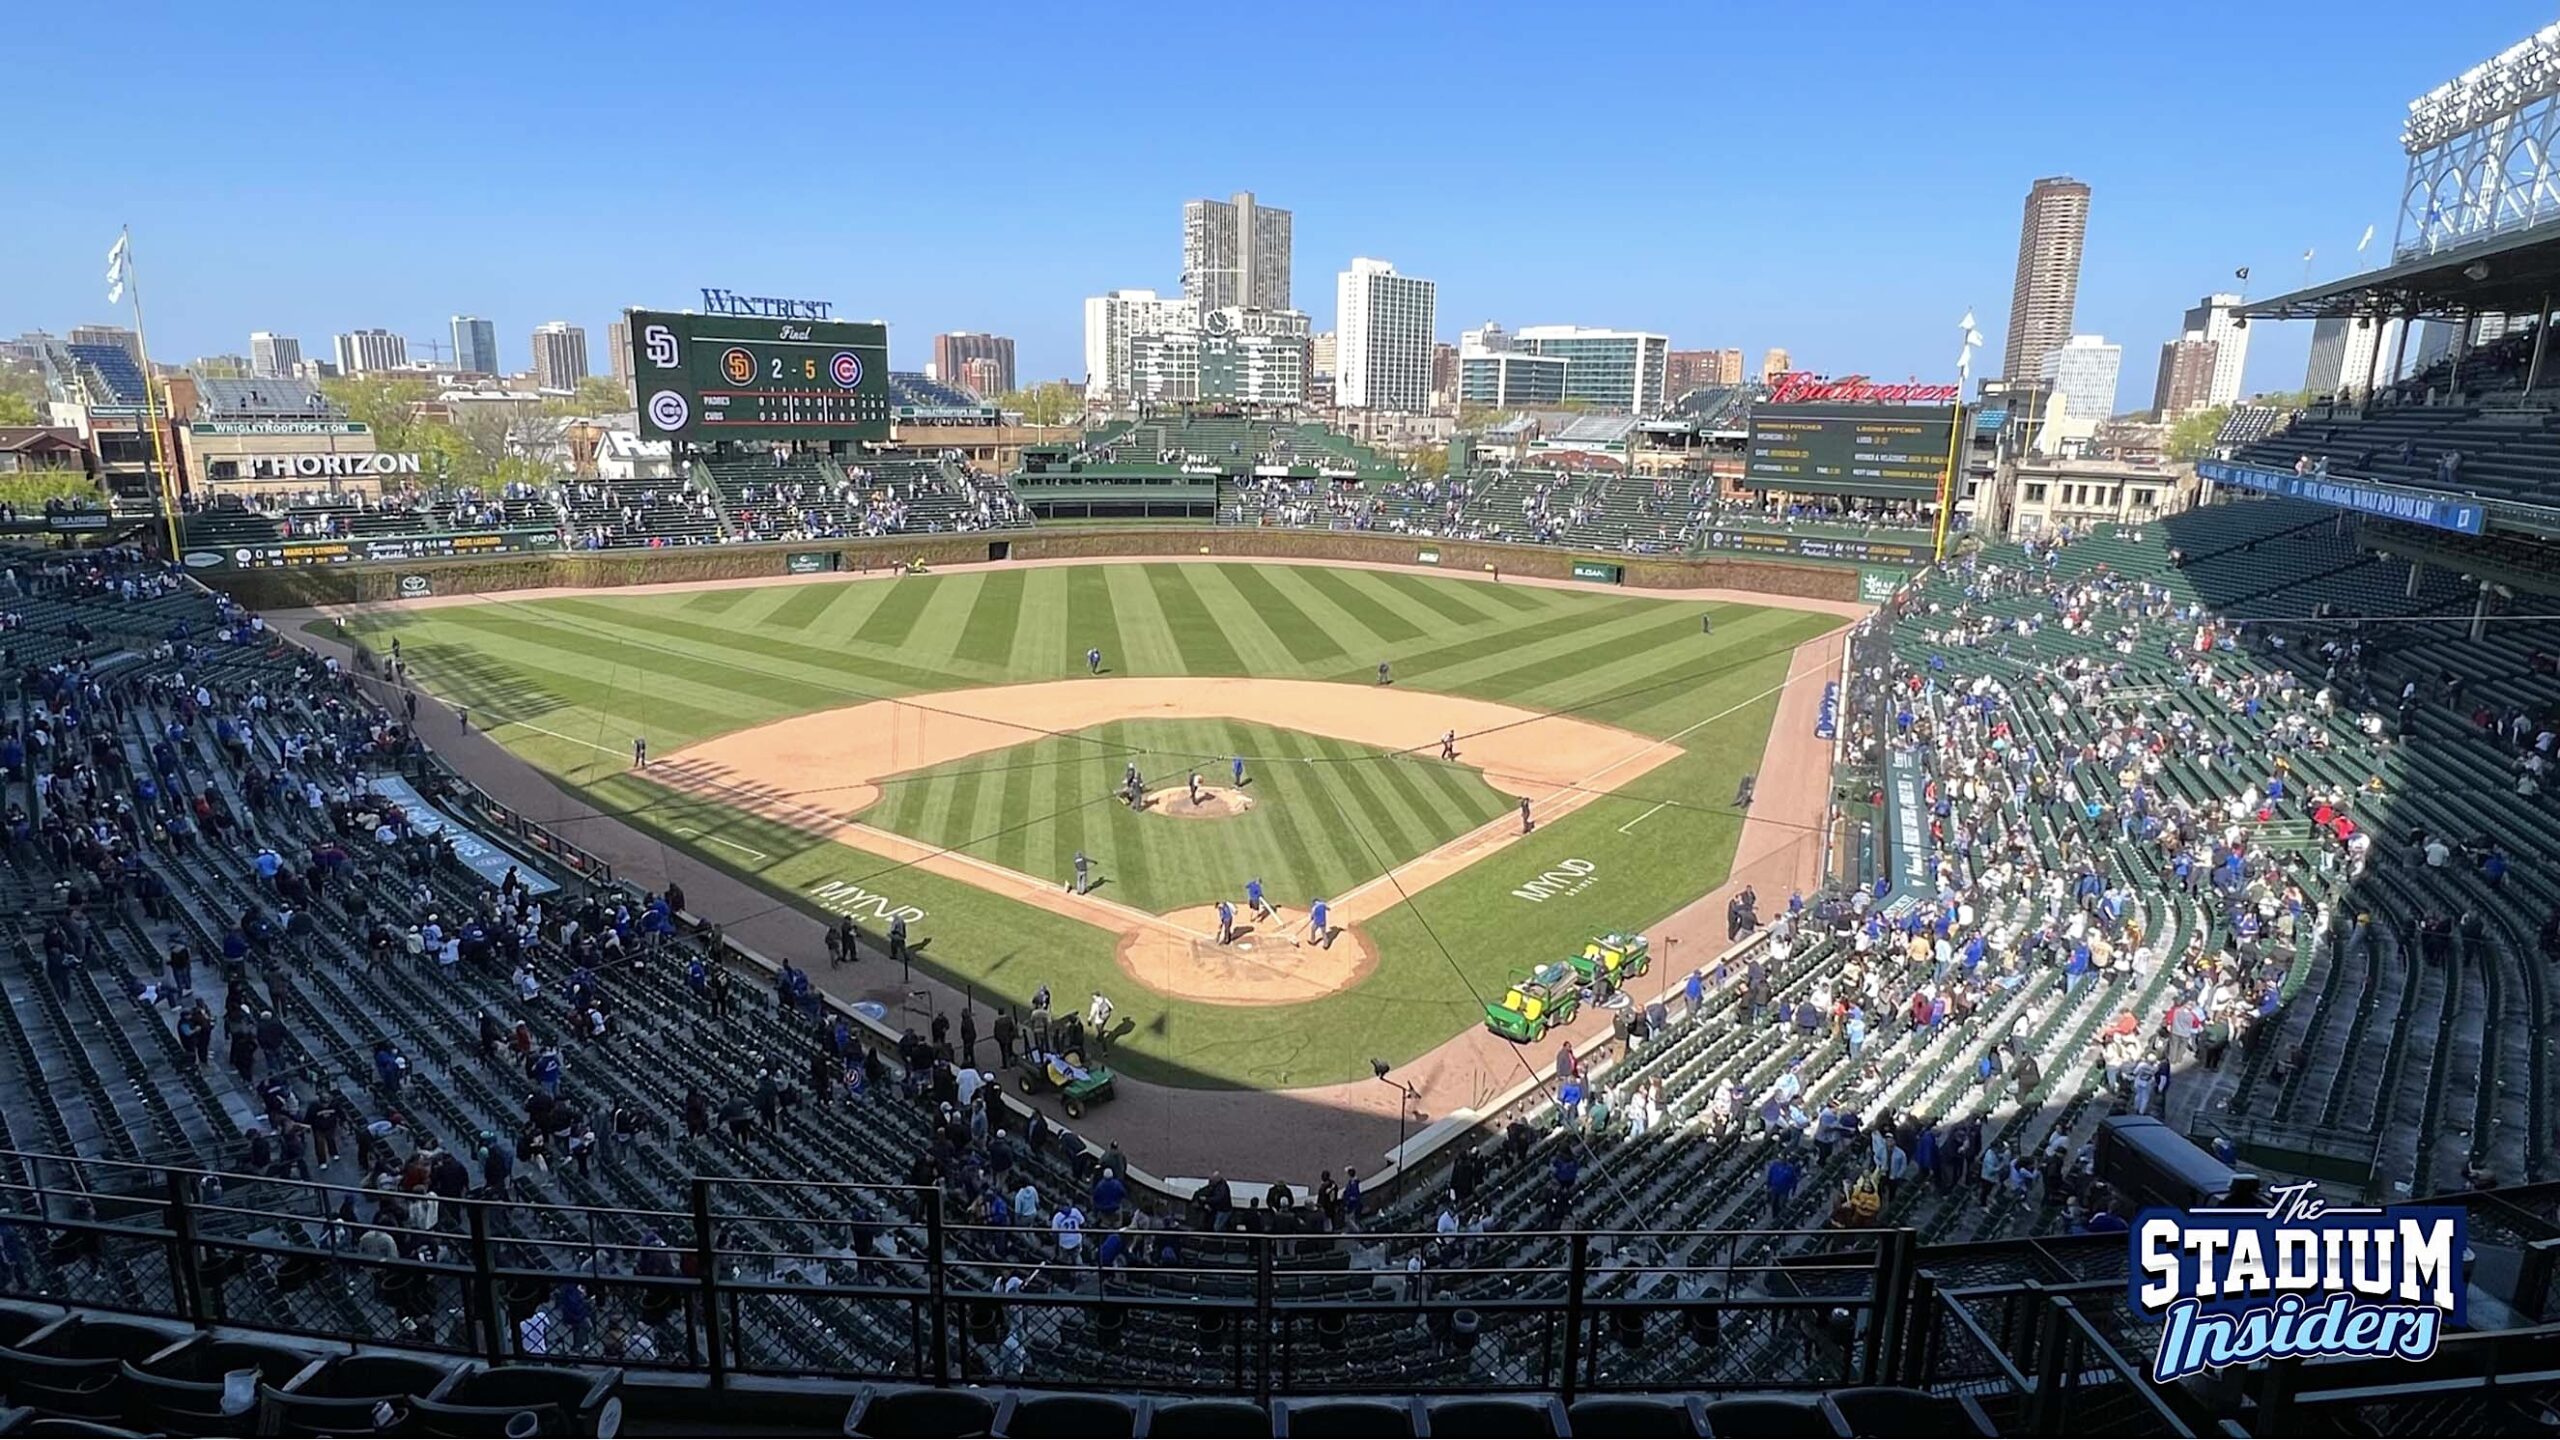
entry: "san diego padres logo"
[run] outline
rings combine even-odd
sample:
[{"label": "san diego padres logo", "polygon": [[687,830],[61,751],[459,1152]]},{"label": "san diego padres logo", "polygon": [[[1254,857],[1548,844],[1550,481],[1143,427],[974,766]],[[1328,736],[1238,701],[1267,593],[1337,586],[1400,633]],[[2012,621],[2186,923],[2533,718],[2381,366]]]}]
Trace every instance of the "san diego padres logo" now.
[{"label": "san diego padres logo", "polygon": [[723,352],[720,363],[723,376],[733,385],[747,385],[756,379],[756,362],[752,352],[742,347],[732,347]]},{"label": "san diego padres logo", "polygon": [[652,424],[663,431],[681,431],[689,421],[689,407],[683,395],[671,390],[662,390],[651,394],[648,403],[648,413]]},{"label": "san diego padres logo", "polygon": [[862,376],[862,367],[859,359],[853,352],[837,352],[830,362],[832,378],[841,388],[850,390],[858,387]]}]

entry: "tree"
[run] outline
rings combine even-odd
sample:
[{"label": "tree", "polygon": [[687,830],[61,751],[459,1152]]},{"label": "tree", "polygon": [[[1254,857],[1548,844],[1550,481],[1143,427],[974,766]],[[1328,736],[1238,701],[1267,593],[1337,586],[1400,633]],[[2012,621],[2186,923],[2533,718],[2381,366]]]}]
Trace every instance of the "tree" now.
[{"label": "tree", "polygon": [[1019,414],[1023,423],[1038,426],[1061,425],[1083,412],[1083,397],[1076,387],[1061,381],[1053,381],[1000,395],[994,402],[1001,411]]},{"label": "tree", "polygon": [[1427,447],[1403,456],[1405,465],[1417,474],[1425,478],[1436,480],[1446,477],[1449,467],[1449,453],[1447,447]]},{"label": "tree", "polygon": [[47,396],[41,374],[34,366],[14,361],[0,361],[0,425],[32,426],[42,424]]},{"label": "tree", "polygon": [[2216,437],[2230,414],[2230,406],[2216,406],[2192,413],[2175,422],[2170,431],[2167,447],[2172,459],[2188,463],[2207,456],[2212,452]]},{"label": "tree", "polygon": [[632,410],[634,405],[629,388],[625,383],[607,376],[589,376],[580,382],[574,395],[549,397],[540,403],[539,413],[549,416],[576,417],[595,417]]},{"label": "tree", "polygon": [[382,374],[363,374],[320,381],[324,393],[353,419],[368,426],[380,451],[424,451],[437,448],[425,442],[419,430],[430,423],[417,418],[417,407],[435,396],[434,388],[426,379]]},{"label": "tree", "polygon": [[103,505],[105,498],[100,487],[78,468],[67,470],[36,470],[0,475],[0,504],[6,504],[22,514],[41,511],[48,502],[56,500],[80,501]]}]

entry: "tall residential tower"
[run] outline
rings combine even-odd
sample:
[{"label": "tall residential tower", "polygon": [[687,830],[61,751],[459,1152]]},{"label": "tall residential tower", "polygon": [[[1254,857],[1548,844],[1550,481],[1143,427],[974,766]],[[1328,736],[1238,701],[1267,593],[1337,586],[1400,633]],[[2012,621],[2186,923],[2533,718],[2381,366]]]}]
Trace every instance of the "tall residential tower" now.
[{"label": "tall residential tower", "polygon": [[2013,381],[2040,380],[2046,354],[2066,343],[2073,327],[2077,288],[2091,192],[2087,185],[2067,177],[2047,177],[2034,181],[2024,206],[2001,378]]}]

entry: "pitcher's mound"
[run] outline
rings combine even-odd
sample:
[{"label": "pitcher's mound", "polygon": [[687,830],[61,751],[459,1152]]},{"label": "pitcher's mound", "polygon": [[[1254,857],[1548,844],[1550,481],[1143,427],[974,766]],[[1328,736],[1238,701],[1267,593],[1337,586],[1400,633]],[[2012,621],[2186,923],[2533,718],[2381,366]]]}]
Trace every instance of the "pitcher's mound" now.
[{"label": "pitcher's mound", "polygon": [[1146,797],[1146,810],[1150,813],[1178,818],[1199,819],[1221,819],[1241,814],[1253,808],[1253,798],[1241,790],[1203,785],[1199,803],[1194,804],[1187,786],[1155,790]]},{"label": "pitcher's mound", "polygon": [[1297,1003],[1318,999],[1353,985],[1375,968],[1376,954],[1363,933],[1351,928],[1337,928],[1327,945],[1307,939],[1304,914],[1258,927],[1241,917],[1235,941],[1223,947],[1215,942],[1215,907],[1192,907],[1164,916],[1174,927],[1149,927],[1124,934],[1116,954],[1123,971],[1139,983],[1160,993],[1219,1004],[1258,1005]]}]

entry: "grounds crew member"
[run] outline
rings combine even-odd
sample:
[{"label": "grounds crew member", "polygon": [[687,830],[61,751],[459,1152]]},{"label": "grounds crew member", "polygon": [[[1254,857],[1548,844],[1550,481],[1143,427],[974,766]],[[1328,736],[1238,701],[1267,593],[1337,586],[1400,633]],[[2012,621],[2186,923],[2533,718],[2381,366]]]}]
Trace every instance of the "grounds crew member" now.
[{"label": "grounds crew member", "polygon": [[1234,936],[1234,910],[1231,902],[1222,897],[1217,906],[1218,922],[1218,944],[1224,946],[1232,943]]},{"label": "grounds crew member", "polygon": [[647,742],[644,736],[635,736],[632,746],[633,767],[638,768],[648,768],[648,757]]},{"label": "grounds crew member", "polygon": [[1115,1011],[1114,1003],[1104,994],[1098,991],[1093,993],[1086,1017],[1087,1036],[1093,1047],[1097,1059],[1107,1057],[1111,1020]]},{"label": "grounds crew member", "polygon": [[1323,898],[1319,897],[1312,901],[1308,926],[1308,938],[1329,949],[1330,932],[1328,904]]},{"label": "grounds crew member", "polygon": [[1088,650],[1086,657],[1090,674],[1098,675],[1102,665],[1102,653],[1097,646]]},{"label": "grounds crew member", "polygon": [[1265,898],[1262,880],[1256,877],[1249,880],[1246,889],[1249,910],[1257,919],[1266,921],[1273,917],[1274,911]]},{"label": "grounds crew member", "polygon": [[1232,758],[1231,767],[1234,786],[1240,789],[1245,785],[1245,762],[1241,754]]},{"label": "grounds crew member", "polygon": [[1389,662],[1383,660],[1378,663],[1377,670],[1377,684],[1383,686],[1391,683],[1391,675]]},{"label": "grounds crew member", "polygon": [[1454,728],[1444,732],[1440,748],[1440,759],[1445,762],[1454,762],[1456,757]]},{"label": "grounds crew member", "polygon": [[1203,797],[1202,782],[1199,774],[1196,770],[1190,773],[1188,782],[1190,803],[1195,809],[1202,804]]},{"label": "grounds crew member", "polygon": [[1086,894],[1089,889],[1089,858],[1080,848],[1075,854],[1073,859],[1074,877],[1071,888],[1078,895]]},{"label": "grounds crew member", "polygon": [[1518,806],[1522,829],[1521,833],[1525,835],[1531,832],[1534,828],[1529,797],[1525,796],[1520,797]]}]

